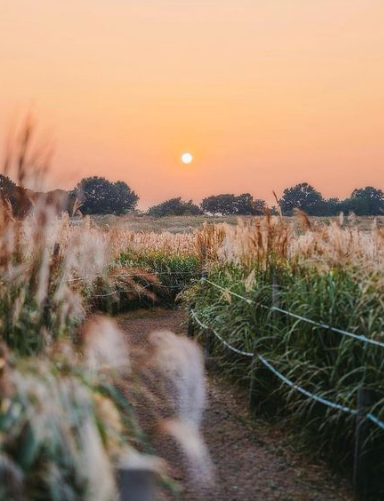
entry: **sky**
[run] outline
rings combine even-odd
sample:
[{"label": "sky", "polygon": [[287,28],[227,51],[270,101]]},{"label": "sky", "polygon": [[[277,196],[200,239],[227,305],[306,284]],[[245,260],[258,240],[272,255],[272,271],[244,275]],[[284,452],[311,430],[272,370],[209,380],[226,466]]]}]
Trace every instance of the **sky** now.
[{"label": "sky", "polygon": [[[32,111],[44,133],[48,131],[54,138],[55,150],[49,182],[50,187],[72,188],[83,176],[95,175],[125,181],[140,195],[142,208],[175,196],[197,200],[215,193],[249,193],[273,203],[272,190],[280,194],[285,187],[304,181],[310,182],[326,196],[346,196],[356,187],[371,185],[384,189],[384,0],[4,0],[0,1],[0,133],[4,138],[12,120]],[[180,159],[182,152],[189,152],[195,157],[191,165],[183,165]]]}]

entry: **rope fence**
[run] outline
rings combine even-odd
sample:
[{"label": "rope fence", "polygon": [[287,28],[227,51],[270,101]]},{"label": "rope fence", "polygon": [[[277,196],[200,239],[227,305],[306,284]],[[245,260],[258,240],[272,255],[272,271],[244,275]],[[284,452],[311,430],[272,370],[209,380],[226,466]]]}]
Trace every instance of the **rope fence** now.
[{"label": "rope fence", "polygon": [[[175,271],[158,272],[150,270],[146,273],[135,273],[129,274],[123,273],[118,276],[129,278],[145,278],[149,276],[169,276],[180,275],[184,276],[193,275],[197,275],[198,273],[191,271],[187,271],[173,272]],[[67,280],[67,283],[71,283],[79,281],[95,280],[93,279],[97,278],[104,277],[105,273],[101,274],[97,274],[92,276],[86,277],[78,277],[72,278]]]},{"label": "rope fence", "polygon": [[[373,452],[382,458],[382,451],[367,449],[367,440],[369,435],[365,423],[369,422],[384,431],[384,423],[369,410],[374,407],[378,391],[362,387],[357,388],[356,409],[333,401],[318,394],[312,393],[280,372],[275,366],[255,349],[253,353],[233,346],[212,326],[205,323],[193,308],[190,308],[190,325],[187,332],[193,336],[194,332],[193,324],[197,324],[206,335],[206,357],[209,358],[210,344],[209,338],[211,334],[228,350],[251,361],[250,405],[252,410],[258,405],[257,400],[256,362],[260,363],[268,372],[272,374],[286,386],[299,393],[308,399],[335,410],[352,416],[356,418],[354,456],[353,481],[357,496],[356,499],[366,499],[367,493],[371,487],[370,478],[370,471]],[[311,319],[286,310],[275,305],[269,306],[243,296],[208,279],[207,274],[203,274],[200,281],[241,300],[250,305],[272,312],[276,312],[310,324],[320,329],[324,329],[331,332],[354,339],[367,345],[372,345],[380,348],[384,348],[384,343],[352,332],[334,327],[325,323],[315,321]],[[277,301],[275,296],[272,301]]]},{"label": "rope fence", "polygon": [[[261,366],[285,385],[308,399],[334,410],[356,417],[354,480],[356,491],[360,490],[361,482],[365,487],[365,479],[362,471],[366,472],[367,467],[363,468],[365,457],[363,453],[367,436],[362,433],[363,423],[369,422],[384,431],[384,422],[368,410],[374,407],[366,405],[368,390],[359,387],[356,408],[338,403],[318,394],[311,392],[299,384],[291,380],[281,372],[266,358],[255,349],[253,353],[232,345],[212,326],[205,323],[194,309],[190,307],[190,323],[188,327],[188,335],[194,336],[194,325],[198,326],[206,335],[206,356],[208,361],[210,353],[210,336],[214,336],[227,350],[250,361],[252,365],[250,395],[250,404],[252,411],[256,406],[257,385],[255,367]],[[307,323],[319,329],[323,329],[337,334],[351,338],[368,345],[384,348],[384,342],[378,341],[356,333],[334,327],[326,323],[317,321],[281,308],[277,303],[275,294],[273,297],[273,304],[269,306],[261,302],[251,299],[218,284],[208,278],[208,273],[203,271],[201,279],[196,279],[197,272],[193,271],[182,271],[178,272],[170,271],[151,271],[140,273],[123,273],[119,276],[123,278],[142,279],[148,283],[140,286],[145,289],[155,286],[171,290],[176,289],[180,290],[195,283],[207,284],[248,304],[270,312],[278,313],[302,322]],[[154,283],[147,279],[152,276],[157,277],[167,276],[172,277],[179,276],[184,277],[183,283],[172,284]],[[128,287],[112,290],[114,291],[88,296],[92,298],[103,298],[130,291]],[[104,276],[104,274],[91,277],[75,277],[69,280],[69,283],[93,279]]]},{"label": "rope fence", "polygon": [[276,306],[268,306],[262,303],[254,301],[219,285],[203,277],[201,281],[209,284],[220,290],[251,304],[273,312],[277,312],[296,319],[310,324],[316,327],[358,340],[364,343],[373,345],[379,347],[384,348],[384,343],[369,338],[364,335],[355,334],[342,329],[336,328],[327,324],[315,321],[306,317],[293,313]]},{"label": "rope fence", "polygon": [[[132,274],[125,273],[119,274],[117,278],[139,278],[143,279],[148,283],[141,288],[143,289],[147,289],[153,286],[164,289],[171,290],[179,290],[185,288],[187,285],[187,279],[189,283],[196,283],[198,280],[191,278],[190,279],[184,278],[184,282],[170,285],[162,283],[154,283],[149,281],[148,278],[152,276],[157,277],[169,276],[170,277],[181,276],[186,277],[192,277],[198,274],[194,271],[159,271],[161,272],[153,271],[149,271],[146,273],[130,273]],[[90,295],[89,298],[102,298],[109,297],[131,291],[141,293],[132,287],[126,287],[121,289],[116,289],[112,291],[104,293]],[[106,275],[104,273],[90,277],[77,277],[67,280],[67,283],[72,283],[82,281],[91,281]]]},{"label": "rope fence", "polygon": [[[229,344],[216,330],[202,322],[198,317],[195,311],[191,310],[190,312],[192,317],[203,330],[208,330],[214,334],[215,336],[226,348],[235,353],[247,357],[252,358],[256,357],[265,367],[287,385],[296,390],[308,398],[334,409],[357,416],[358,410],[349,408],[350,407],[335,403],[325,398],[310,392],[298,384],[293,382],[276,369],[266,358],[256,352],[254,353],[244,351],[236,348]],[[369,418],[370,419],[384,429],[384,423],[371,414]]]}]

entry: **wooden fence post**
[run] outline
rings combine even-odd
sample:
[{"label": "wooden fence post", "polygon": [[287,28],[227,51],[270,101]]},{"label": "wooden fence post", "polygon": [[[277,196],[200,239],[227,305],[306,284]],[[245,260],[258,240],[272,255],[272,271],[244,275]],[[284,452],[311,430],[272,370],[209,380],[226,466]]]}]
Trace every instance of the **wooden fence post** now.
[{"label": "wooden fence post", "polygon": [[153,472],[146,470],[140,470],[124,468],[118,468],[117,473],[118,488],[119,494],[118,501],[156,501],[156,485]]}]

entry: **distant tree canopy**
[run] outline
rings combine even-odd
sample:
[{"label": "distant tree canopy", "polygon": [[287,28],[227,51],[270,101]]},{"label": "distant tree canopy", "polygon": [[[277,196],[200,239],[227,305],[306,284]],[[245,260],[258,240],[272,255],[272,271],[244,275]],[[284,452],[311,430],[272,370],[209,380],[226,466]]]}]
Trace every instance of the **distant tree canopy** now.
[{"label": "distant tree canopy", "polygon": [[324,209],[324,200],[320,192],[307,183],[300,183],[300,184],[284,190],[283,195],[279,202],[283,215],[292,215],[295,208],[303,211],[309,215],[319,215]]},{"label": "distant tree canopy", "polygon": [[2,203],[8,203],[12,210],[12,214],[16,217],[25,217],[32,208],[32,203],[28,194],[27,190],[23,188],[18,186],[8,177],[0,174],[0,198]]},{"label": "distant tree canopy", "polygon": [[133,210],[136,206],[139,198],[137,194],[129,188],[127,184],[121,181],[111,182],[102,177],[95,176],[82,179],[71,194],[71,201],[76,197],[81,203],[81,212],[86,215],[99,214],[110,214],[121,215]]},{"label": "distant tree canopy", "polygon": [[264,213],[266,208],[265,202],[263,200],[255,199],[248,193],[237,196],[233,194],[225,194],[215,195],[204,198],[201,204],[201,208],[205,212],[213,214],[230,215],[260,215]]},{"label": "distant tree canopy", "polygon": [[349,198],[341,201],[337,198],[324,199],[320,192],[307,183],[300,183],[300,184],[284,190],[283,195],[279,202],[280,207],[284,215],[292,215],[294,209],[300,209],[309,215],[318,216],[333,216],[343,212],[347,214],[352,213],[361,216],[371,216],[384,214],[384,194],[382,190],[374,188],[370,186],[354,190]]},{"label": "distant tree canopy", "polygon": [[370,186],[363,188],[354,190],[349,198],[339,204],[343,212],[353,212],[357,215],[361,216],[372,215],[384,215],[384,194],[382,190]]},{"label": "distant tree canopy", "polygon": [[231,194],[222,194],[220,195],[213,195],[203,199],[201,205],[203,212],[208,212],[214,214],[219,214],[226,215],[233,214],[235,210],[235,205],[236,199],[235,195]]},{"label": "distant tree canopy", "polygon": [[156,205],[148,209],[148,214],[152,216],[159,217],[169,216],[198,215],[202,212],[198,205],[194,204],[191,200],[187,201],[183,201],[180,196],[176,198],[173,198]]},{"label": "distant tree canopy", "polygon": [[[72,214],[80,207],[80,211],[85,215],[110,214],[121,215],[136,209],[139,196],[123,181],[111,182],[104,178],[95,176],[82,179],[72,191],[55,190],[47,193],[37,192],[23,188],[15,183],[7,176],[0,174],[0,202],[11,208],[13,216],[21,218],[26,216],[37,202],[41,201],[55,206],[58,214],[65,210]],[[346,214],[353,213],[359,216],[371,216],[384,215],[384,192],[380,189],[369,186],[362,188],[357,188],[344,201],[337,198],[325,199],[321,193],[308,183],[301,183],[285,189],[281,198],[278,202],[283,215],[288,216],[292,215],[295,209],[301,210],[311,216],[335,216],[342,212]],[[266,204],[263,200],[255,199],[248,192],[239,195],[229,194],[214,195],[204,198],[200,206],[196,204],[191,200],[186,201],[179,197],[167,200],[150,208],[147,213],[157,217],[177,215],[196,215],[204,213],[212,214],[245,216],[250,215],[263,215],[266,211]],[[274,206],[270,212],[277,215],[278,209]]]}]

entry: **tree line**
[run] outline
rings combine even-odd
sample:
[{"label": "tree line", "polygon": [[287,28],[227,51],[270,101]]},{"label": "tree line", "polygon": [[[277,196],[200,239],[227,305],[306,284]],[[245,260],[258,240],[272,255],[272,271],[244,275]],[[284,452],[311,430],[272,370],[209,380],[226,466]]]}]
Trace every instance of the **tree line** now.
[{"label": "tree line", "polygon": [[[102,177],[95,176],[82,179],[73,190],[67,192],[63,190],[56,190],[46,193],[38,193],[16,185],[10,178],[0,174],[0,197],[2,201],[10,206],[14,215],[18,217],[23,217],[28,214],[36,203],[41,199],[48,203],[56,204],[58,212],[67,211],[71,216],[80,213],[86,215],[102,215],[109,214],[122,215],[136,210],[139,197],[125,182],[120,181],[112,182]],[[369,186],[353,190],[350,196],[343,200],[336,198],[327,199],[309,183],[301,183],[285,189],[280,199],[276,198],[276,205],[268,209],[275,214],[280,213],[289,217],[298,209],[311,216],[335,216],[342,212],[346,214],[353,213],[359,216],[374,216],[384,214],[384,194],[382,190]],[[147,214],[156,217],[209,214],[214,215],[236,215],[240,216],[265,214],[267,210],[267,205],[265,201],[254,197],[248,193],[238,195],[230,194],[213,195],[203,199],[200,205],[190,200],[185,201],[180,197],[176,197],[155,205],[148,209]]]},{"label": "tree line", "polygon": [[284,190],[282,198],[277,202],[284,215],[292,215],[295,209],[299,209],[312,216],[334,216],[344,212],[346,214],[353,213],[359,216],[375,216],[384,214],[384,194],[382,190],[370,186],[354,189],[350,196],[343,200],[336,198],[331,198],[327,199],[318,191],[314,187],[307,183],[300,183],[300,184]]},{"label": "tree line", "polygon": [[[301,183],[285,189],[281,198],[276,198],[276,205],[269,208],[273,215],[280,213],[286,216],[292,216],[296,210],[300,210],[311,216],[333,216],[343,213],[348,214],[353,213],[359,216],[371,216],[384,215],[384,191],[370,186],[354,190],[349,197],[343,200],[336,198],[327,199],[309,183]],[[254,199],[250,193],[238,195],[230,194],[213,195],[203,199],[200,205],[195,204],[191,201],[183,201],[180,197],[171,199],[150,208],[147,213],[154,216],[210,214],[216,215],[262,215],[266,213],[267,205],[265,201],[260,199]]]},{"label": "tree line", "polygon": [[0,200],[11,208],[12,212],[15,217],[25,217],[40,201],[55,206],[58,213],[66,211],[71,215],[83,214],[84,215],[102,215],[109,214],[122,215],[133,211],[137,205],[139,197],[125,182],[120,181],[112,182],[102,177],[95,176],[82,179],[75,188],[69,191],[60,190],[56,190],[45,193],[29,190],[24,187],[18,186],[8,177],[0,174]]}]

